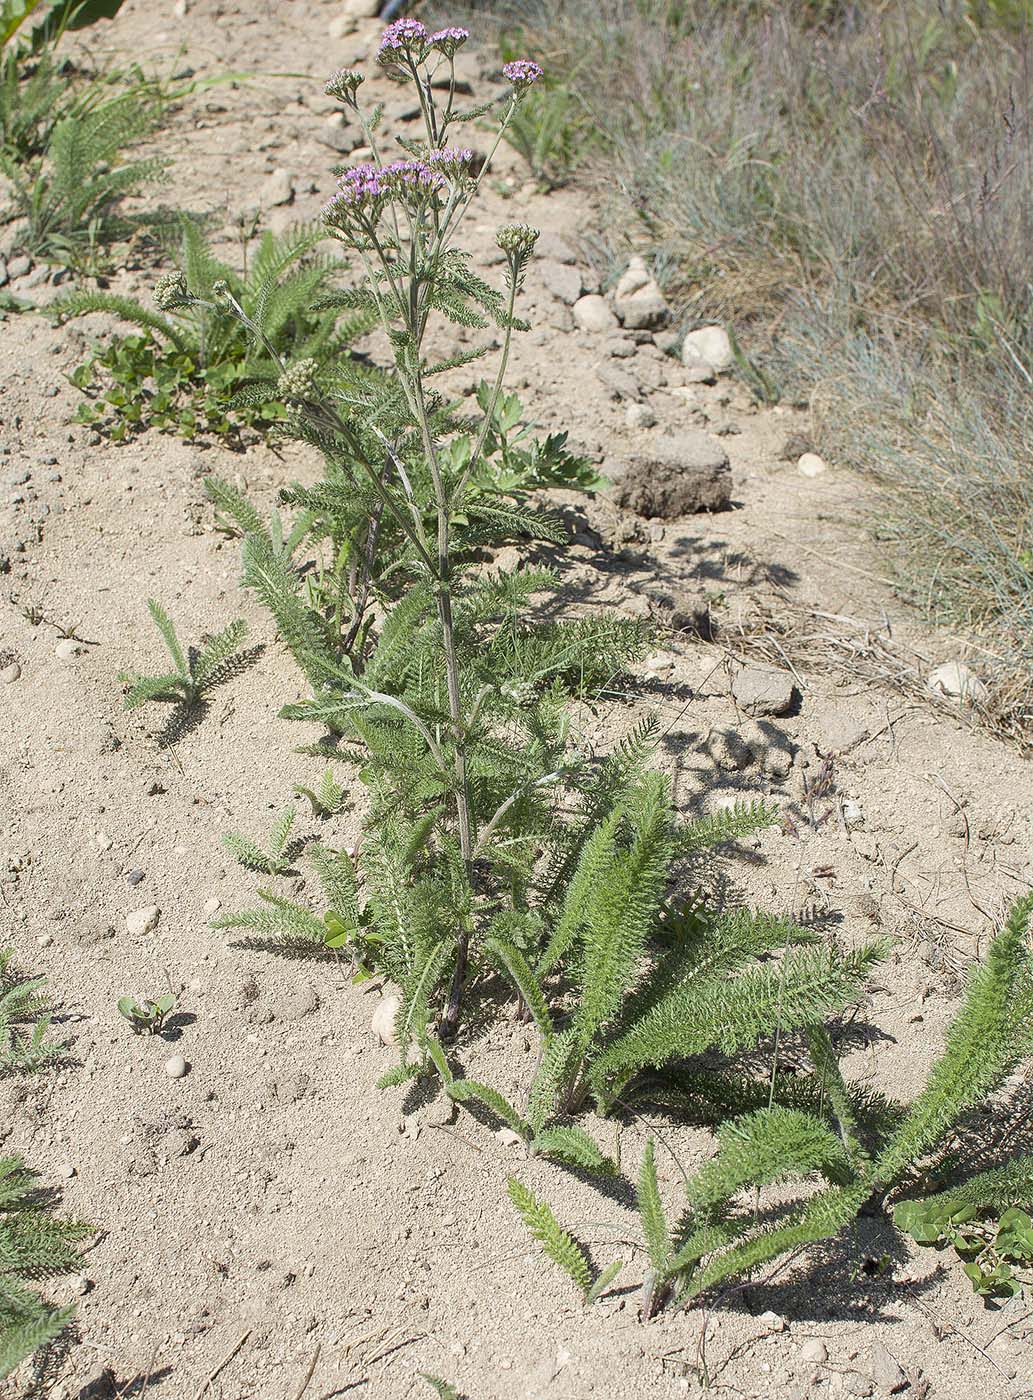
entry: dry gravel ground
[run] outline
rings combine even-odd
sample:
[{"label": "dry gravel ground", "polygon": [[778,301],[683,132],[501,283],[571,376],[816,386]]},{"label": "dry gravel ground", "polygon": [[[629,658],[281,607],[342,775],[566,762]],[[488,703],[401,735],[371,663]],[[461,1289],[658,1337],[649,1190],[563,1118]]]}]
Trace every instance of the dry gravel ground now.
[{"label": "dry gravel ground", "polygon": [[[0,543],[12,562],[2,582],[1,649],[21,674],[0,688],[0,924],[25,968],[47,974],[73,1061],[53,1077],[0,1084],[0,1145],[24,1153],[99,1232],[77,1279],[53,1291],[79,1297],[79,1344],[53,1360],[49,1400],[116,1395],[245,1400],[429,1394],[417,1371],[450,1377],[471,1400],[568,1400],[697,1394],[701,1349],[714,1392],[754,1397],[869,1396],[886,1380],[884,1346],[909,1372],[910,1395],[1033,1394],[1024,1305],[986,1311],[952,1260],[907,1248],[878,1220],[699,1310],[639,1324],[635,1288],[644,1270],[627,1190],[606,1193],[497,1143],[484,1125],[374,1089],[393,1056],[368,1031],[377,996],[325,963],[301,964],[235,948],[208,927],[208,910],[251,902],[255,879],[228,860],[218,840],[230,828],[262,836],[295,782],[319,780],[319,764],[292,751],[308,737],[276,715],[301,690],[264,617],[237,589],[237,547],[214,534],[200,479],[211,469],[239,478],[264,499],[313,462],[258,446],[241,455],[149,434],[126,447],[91,446],[70,422],[77,396],[63,377],[80,358],[73,334],[28,315],[5,322]],[[602,500],[585,509],[567,558],[570,601],[670,619],[669,598],[705,588],[718,631],[715,642],[672,630],[623,697],[580,719],[587,740],[606,746],[651,706],[665,719],[664,754],[686,811],[738,794],[772,793],[792,816],[786,827],[716,863],[706,874],[713,888],[783,909],[815,908],[849,942],[880,926],[899,940],[861,1021],[849,1069],[906,1100],[918,1090],[958,999],[958,975],[984,944],[1002,907],[1031,881],[1028,770],[1013,750],[911,691],[881,687],[859,667],[798,669],[796,704],[786,717],[745,722],[729,689],[758,610],[830,637],[887,636],[918,670],[960,655],[957,643],[915,630],[850,522],[860,486],[835,470],[807,479],[779,454],[807,419],[793,410],[758,411],[730,380],[698,387],[648,342],[614,358],[604,336],[579,333],[539,269],[528,286],[535,331],[519,344],[512,377],[542,425],[562,427],[610,468],[688,428],[720,431],[733,465],[734,510],[664,522],[646,522]],[[292,176],[296,200],[275,219],[313,214],[337,156],[316,140],[331,106],[319,95],[325,71],[371,53],[375,26],[330,39],[335,5],[196,3],[183,20],[168,7],[134,1],[93,42],[207,75],[233,68],[310,74],[215,89],[184,104],[160,139],[176,163],[163,199],[214,212],[227,228],[276,168]],[[202,723],[170,744],[160,740],[161,712],[124,713],[116,673],[158,656],[143,599],[154,593],[193,638],[243,611],[268,648],[256,668],[216,693]],[[592,215],[578,193],[533,193],[506,150],[470,236],[490,271],[493,227],[516,217],[541,225],[548,258],[594,282],[578,241]],[[504,1196],[511,1171],[542,1192],[603,1263],[622,1254],[631,1261],[605,1300],[585,1313],[564,1278],[531,1247]],[[680,1176],[710,1151],[707,1134],[638,1120],[595,1127],[633,1175],[647,1131],[659,1131],[661,1185],[676,1210]],[[507,1020],[460,1051],[467,1070],[511,1093],[525,1086],[533,1058],[524,1028]],[[181,990],[176,1043],[133,1037],[115,1013],[119,994],[165,990]],[[604,366],[629,372],[658,422],[632,429]],[[810,819],[803,794],[828,759],[833,782]],[[126,914],[153,904],[161,914],[151,932],[129,934]],[[318,833],[334,844],[354,836],[353,811]],[[191,1065],[184,1079],[169,1079],[163,1063],[180,1052]],[[155,274],[147,268],[122,279],[144,290]],[[80,641],[62,644],[54,624],[72,625]]]}]

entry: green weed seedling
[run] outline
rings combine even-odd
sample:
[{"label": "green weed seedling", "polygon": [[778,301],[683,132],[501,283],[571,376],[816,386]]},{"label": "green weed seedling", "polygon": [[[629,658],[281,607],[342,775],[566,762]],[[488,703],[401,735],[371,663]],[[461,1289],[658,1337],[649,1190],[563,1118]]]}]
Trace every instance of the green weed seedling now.
[{"label": "green weed seedling", "polygon": [[382,938],[371,910],[361,907],[354,858],[346,851],[332,851],[313,843],[306,856],[320,884],[324,912],[318,913],[265,889],[258,890],[263,906],[222,914],[212,920],[212,927],[218,929],[244,929],[247,933],[249,946],[269,948],[311,956],[348,954],[352,959],[353,981],[367,980],[383,962]]},{"label": "green weed seedling", "polygon": [[81,1267],[77,1244],[94,1232],[92,1227],[82,1222],[57,1218],[37,1176],[18,1156],[0,1156],[0,1253],[5,1265],[0,1271],[0,1380],[9,1376],[21,1362],[64,1330],[74,1315],[74,1306],[56,1307],[44,1301],[37,1291],[41,1283]]},{"label": "green weed seedling", "polygon": [[50,260],[86,270],[95,270],[102,264],[108,245],[131,232],[134,223],[117,212],[119,200],[162,178],[166,163],[160,157],[126,158],[125,150],[157,125],[161,106],[152,87],[144,86],[109,96],[85,112],[74,112],[60,119],[52,129],[44,160],[25,166],[0,151],[0,171],[9,183],[8,216],[18,219],[22,232],[18,245],[36,258]]},{"label": "green weed seedling", "polygon": [[[962,1262],[964,1272],[971,1282],[974,1293],[987,1299],[1014,1297],[1033,1281],[1033,1219],[1026,1210],[1013,1206],[1003,1211],[996,1220],[980,1219],[987,1212],[971,1205],[934,1197],[900,1202],[894,1209],[894,1223],[918,1244],[938,1248],[952,1248]],[[1032,1194],[1027,1185],[1025,1189],[1027,1200]],[[1025,1272],[1016,1274],[1016,1265]]]},{"label": "green weed seedling", "polygon": [[453,1384],[433,1374],[424,1372],[417,1372],[418,1376],[436,1393],[440,1400],[463,1400],[459,1392]]},{"label": "green weed seedling", "polygon": [[[78,1268],[80,1257],[76,1245],[93,1232],[85,1223],[58,1218],[53,1211],[52,1194],[42,1189],[36,1173],[17,1155],[0,1156],[0,1381],[10,1376],[22,1362],[61,1333],[75,1314],[74,1306],[56,1306],[41,1295],[41,1286],[48,1280]],[[44,1042],[48,1027],[40,977],[22,981],[12,973],[10,949],[0,949],[0,1074],[34,1072],[55,1057],[58,1048]]]},{"label": "green weed seedling", "polygon": [[170,993],[155,999],[144,998],[139,1003],[132,996],[122,996],[117,1003],[117,1009],[129,1024],[135,1034],[152,1036],[161,1034],[164,1028],[166,1017],[176,1004],[176,997]]},{"label": "green weed seedling", "polygon": [[199,648],[190,647],[184,651],[171,620],[157,601],[149,599],[148,609],[175,667],[174,671],[156,675],[121,673],[119,679],[128,687],[124,702],[127,709],[135,709],[149,701],[174,701],[188,709],[198,704],[207,692],[251,664],[257,653],[255,649],[245,652],[242,647],[247,637],[247,623],[242,619],[236,620],[221,632],[204,640]]},{"label": "green weed seedling", "polygon": [[0,7],[0,172],[5,178],[5,201],[0,220],[13,222],[13,246],[37,258],[95,272],[106,262],[108,245],[148,221],[119,212],[121,200],[162,177],[166,162],[159,156],[132,158],[126,153],[155,127],[166,105],[159,82],[146,78],[138,66],[84,76],[77,65],[59,60],[56,47],[67,29],[81,28],[116,12],[121,0],[64,0],[40,5],[39,0],[6,0]]},{"label": "green weed seedling", "polygon": [[37,1070],[56,1057],[59,1049],[45,1041],[50,1022],[46,1013],[48,1000],[40,993],[45,981],[40,977],[21,981],[15,974],[12,966],[13,949],[0,949],[0,1075],[9,1072],[27,1073]]},{"label": "green weed seedling", "polygon": [[[907,1110],[843,1079],[828,1030],[815,1023],[804,1029],[813,1072],[753,1080],[726,1070],[678,1069],[669,1078],[665,1099],[700,1108],[708,1098],[718,1111],[718,1151],[684,1182],[685,1205],[672,1222],[664,1215],[650,1142],[646,1147],[636,1194],[651,1267],[644,1290],[643,1316],[647,1318],[671,1301],[688,1302],[736,1277],[807,1246],[840,1235],[870,1201],[895,1193],[929,1156],[942,1151],[961,1115],[982,1103],[1032,1050],[1033,968],[1029,955],[1028,921],[1033,911],[1033,894],[1017,901],[990,947],[985,962],[971,973],[967,996],[948,1032],[946,1047],[918,1098]],[[1033,1157],[1025,1155],[978,1174],[937,1195],[898,1203],[894,1222],[919,1243],[956,1249],[977,1294],[1011,1297],[1025,1282],[1014,1266],[1033,1263]],[[757,1192],[777,1185],[784,1200],[774,1215],[756,1210]],[[786,1187],[794,1183],[821,1187],[803,1199],[786,1199]],[[974,1222],[1000,1211],[996,1228],[981,1229]]]}]

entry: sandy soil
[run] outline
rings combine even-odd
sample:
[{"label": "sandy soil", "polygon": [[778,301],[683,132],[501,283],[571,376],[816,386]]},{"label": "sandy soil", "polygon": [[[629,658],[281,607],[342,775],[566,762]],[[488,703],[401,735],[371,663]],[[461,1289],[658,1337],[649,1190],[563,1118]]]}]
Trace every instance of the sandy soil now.
[{"label": "sandy soil", "polygon": [[[249,904],[257,881],[228,859],[218,840],[229,829],[262,836],[296,782],[318,782],[321,765],[293,751],[306,737],[276,714],[301,689],[264,616],[238,589],[237,547],[214,533],[201,478],[212,469],[240,480],[262,499],[313,464],[298,452],[185,445],[152,433],[125,447],[91,446],[71,420],[79,397],[63,377],[81,358],[80,338],[31,315],[4,323],[7,371],[0,389],[0,556],[0,651],[21,673],[0,689],[0,927],[25,968],[47,974],[72,1062],[41,1081],[0,1083],[0,1146],[23,1153],[99,1233],[78,1277],[56,1286],[55,1297],[79,1296],[78,1343],[54,1358],[41,1392],[54,1400],[115,1395],[231,1400],[430,1395],[418,1371],[449,1377],[472,1400],[569,1400],[698,1394],[701,1348],[713,1391],[756,1398],[873,1395],[873,1352],[883,1345],[907,1368],[914,1397],[1033,1394],[1025,1306],[986,1310],[952,1260],[909,1250],[878,1220],[701,1310],[638,1322],[639,1234],[627,1189],[602,1195],[591,1185],[500,1144],[478,1123],[373,1087],[393,1058],[368,1030],[378,991],[354,986],[330,964],[300,964],[240,949],[209,928],[206,907]],[[708,871],[713,888],[787,910],[816,909],[847,942],[881,927],[899,940],[863,1018],[849,1068],[905,1100],[918,1090],[957,1002],[960,977],[1005,904],[1032,879],[1028,769],[1014,751],[911,689],[879,685],[867,664],[831,665],[850,648],[812,645],[815,666],[797,670],[798,703],[788,717],[763,721],[765,762],[737,763],[720,731],[743,724],[729,687],[762,611],[807,635],[887,637],[915,676],[961,654],[959,642],[922,633],[895,598],[853,519],[862,486],[843,472],[806,479],[780,453],[807,418],[794,410],[757,410],[730,381],[696,387],[649,342],[614,360],[601,337],[582,334],[537,272],[529,279],[528,314],[539,328],[518,345],[511,379],[544,427],[561,427],[616,475],[628,452],[688,427],[719,431],[733,462],[735,509],[671,522],[644,522],[602,500],[590,505],[567,559],[571,600],[668,619],[667,597],[684,586],[705,588],[718,629],[715,642],[669,631],[625,697],[582,719],[586,738],[604,747],[651,706],[665,719],[664,756],[686,811],[737,793],[774,795],[791,821]],[[215,89],[185,102],[161,138],[175,162],[164,201],[213,212],[227,230],[276,168],[292,175],[297,197],[273,221],[312,216],[340,158],[316,139],[333,105],[320,95],[324,72],[370,54],[377,26],[331,39],[331,3],[192,3],[185,21],[164,5],[132,0],[95,43],[208,76],[229,69],[307,74]],[[161,713],[125,714],[116,674],[159,655],[143,600],[153,593],[193,638],[243,613],[267,648],[256,668],[216,693],[203,723],[171,744],[160,740]],[[505,149],[470,238],[490,272],[493,228],[516,217],[542,226],[549,257],[579,269],[587,291],[599,280],[580,241],[593,216],[583,194],[529,190],[517,159]],[[610,1295],[586,1313],[562,1276],[533,1250],[504,1196],[512,1172],[542,1193],[601,1261],[630,1260]],[[661,1134],[660,1183],[676,1210],[680,1176],[710,1152],[707,1134],[638,1119],[593,1127],[633,1172],[648,1132]],[[467,1070],[511,1093],[525,1087],[533,1056],[523,1027],[506,1021],[461,1051]],[[175,1042],[133,1037],[115,1011],[118,995],[165,990],[181,992]],[[657,426],[635,430],[597,371],[606,363],[634,374]],[[833,782],[811,825],[803,785],[831,757]],[[125,916],[148,904],[161,910],[152,932],[130,935]],[[319,831],[333,845],[355,834],[352,810]],[[494,63],[487,52],[467,65],[479,94]],[[191,1063],[186,1078],[170,1080],[163,1063],[176,1052]],[[406,103],[388,87],[389,116],[399,128]],[[156,274],[145,267],[123,281],[144,291]],[[299,832],[316,830],[299,804]]]}]

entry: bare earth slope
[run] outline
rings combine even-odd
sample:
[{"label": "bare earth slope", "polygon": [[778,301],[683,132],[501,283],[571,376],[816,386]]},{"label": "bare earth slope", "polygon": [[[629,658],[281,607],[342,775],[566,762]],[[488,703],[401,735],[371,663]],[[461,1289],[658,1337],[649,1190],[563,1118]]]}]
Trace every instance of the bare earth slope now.
[{"label": "bare earth slope", "polygon": [[[639,1324],[633,1284],[643,1273],[632,1204],[501,1145],[469,1116],[452,1120],[439,1103],[405,1113],[401,1093],[373,1087],[393,1059],[368,1030],[377,995],[324,963],[300,964],[233,947],[207,926],[212,908],[250,904],[255,883],[219,846],[227,829],[262,836],[296,782],[318,782],[322,765],[293,751],[312,736],[276,716],[300,685],[263,616],[238,589],[237,547],[214,534],[200,479],[208,470],[239,477],[262,499],[314,465],[294,452],[190,447],[153,433],[126,447],[91,446],[69,421],[78,397],[63,377],[80,359],[75,336],[28,315],[4,323],[7,371],[0,389],[0,554],[11,561],[0,586],[0,650],[10,679],[0,690],[0,943],[14,941],[23,967],[47,974],[73,1061],[55,1077],[0,1084],[0,1147],[24,1153],[100,1233],[79,1279],[57,1285],[55,1297],[80,1293],[79,1336],[43,1390],[53,1400],[118,1394],[220,1400],[291,1400],[318,1350],[307,1397],[430,1395],[417,1371],[442,1374],[475,1400],[568,1400],[697,1394],[700,1347],[714,1388],[750,1397],[870,1395],[879,1344],[909,1369],[913,1396],[1019,1395],[1033,1391],[1023,1307],[985,1312],[955,1262],[905,1248],[877,1221],[702,1310]],[[791,814],[784,829],[714,865],[714,887],[782,909],[815,908],[849,942],[880,926],[900,940],[863,1020],[849,1068],[905,1100],[919,1087],[958,997],[959,974],[983,946],[1003,906],[1032,879],[1028,769],[1014,751],[919,697],[925,669],[958,653],[912,626],[850,522],[859,483],[834,470],[809,480],[779,453],[807,420],[790,410],[757,411],[730,381],[698,387],[651,344],[580,333],[540,267],[529,280],[529,315],[538,328],[517,347],[512,380],[541,424],[562,429],[617,475],[627,455],[689,428],[720,432],[733,464],[733,511],[648,522],[601,500],[586,507],[566,561],[571,606],[609,606],[670,622],[672,597],[706,590],[718,640],[671,631],[624,699],[581,719],[587,738],[604,746],[652,707],[665,718],[664,755],[687,811],[739,794],[772,793]],[[131,0],[102,42],[208,75],[232,69],[310,74],[212,90],[186,103],[161,139],[176,162],[164,201],[220,214],[227,234],[275,168],[292,176],[296,201],[273,220],[314,215],[339,157],[316,139],[333,105],[320,94],[326,71],[372,53],[376,25],[331,40],[335,7],[310,0],[242,5],[201,0],[182,21],[167,7]],[[162,712],[125,715],[116,673],[158,658],[144,599],[157,595],[192,639],[244,612],[267,649],[256,668],[217,693],[201,725],[162,743]],[[591,218],[581,195],[527,191],[517,160],[505,151],[470,237],[490,276],[495,225],[517,218],[541,226],[546,258],[597,290],[579,241]],[[565,1279],[532,1249],[504,1195],[510,1172],[534,1186],[604,1263],[622,1254],[633,1261],[602,1303],[583,1312]],[[788,717],[744,722],[729,686],[764,614],[809,639]],[[660,1183],[674,1211],[681,1177],[711,1150],[705,1133],[638,1121],[595,1129],[633,1171],[650,1128],[661,1131]],[[521,1025],[506,1022],[461,1051],[468,1070],[510,1092],[526,1083],[530,1048]],[[119,994],[163,991],[182,988],[178,1043],[132,1037],[114,1010]],[[896,657],[919,657],[896,689],[877,685],[872,654],[891,631]],[[613,368],[656,415],[655,427],[629,429]],[[130,934],[126,914],[152,904],[161,912],[151,932]],[[355,832],[354,811],[319,833],[339,845]],[[177,1052],[191,1063],[186,1078],[169,1079],[163,1062]],[[388,119],[398,122],[407,104],[388,86]],[[66,643],[36,609],[83,640]],[[145,293],[153,272],[121,278]],[[207,1390],[198,1388],[244,1338]],[[299,831],[315,829],[299,804]]]}]

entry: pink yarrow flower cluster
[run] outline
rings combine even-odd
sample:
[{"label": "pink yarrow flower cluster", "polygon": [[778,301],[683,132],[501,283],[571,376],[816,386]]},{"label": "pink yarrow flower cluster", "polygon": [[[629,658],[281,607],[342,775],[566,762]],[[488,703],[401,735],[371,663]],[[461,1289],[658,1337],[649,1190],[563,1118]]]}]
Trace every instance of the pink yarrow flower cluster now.
[{"label": "pink yarrow flower cluster", "polygon": [[508,81],[512,83],[518,93],[524,92],[543,76],[543,69],[536,63],[530,60],[516,60],[506,64],[503,68],[503,74]]},{"label": "pink yarrow flower cluster", "polygon": [[453,178],[473,159],[474,152],[468,148],[447,147],[430,153],[426,160],[402,159],[381,167],[367,163],[352,168],[339,178],[337,191],[321,210],[322,219],[331,226],[341,228],[356,225],[371,226],[389,200],[435,195],[448,187],[447,174]]},{"label": "pink yarrow flower cluster", "polygon": [[430,34],[427,39],[427,48],[435,48],[451,58],[459,47],[469,39],[469,31],[462,27],[456,26],[450,26]]},{"label": "pink yarrow flower cluster", "polygon": [[403,52],[407,52],[415,48],[420,54],[428,39],[428,30],[422,22],[408,18],[402,18],[389,25],[382,33],[378,50],[378,60],[382,62],[391,62]]},{"label": "pink yarrow flower cluster", "polygon": [[406,57],[422,63],[431,50],[437,50],[449,58],[453,57],[460,46],[469,39],[469,30],[459,26],[450,26],[431,33],[422,22],[407,17],[391,23],[382,33],[377,54],[379,63],[389,66],[400,66]]},{"label": "pink yarrow flower cluster", "polygon": [[427,156],[427,163],[440,167],[453,168],[469,163],[474,158],[474,151],[470,148],[446,147],[432,152]]}]

